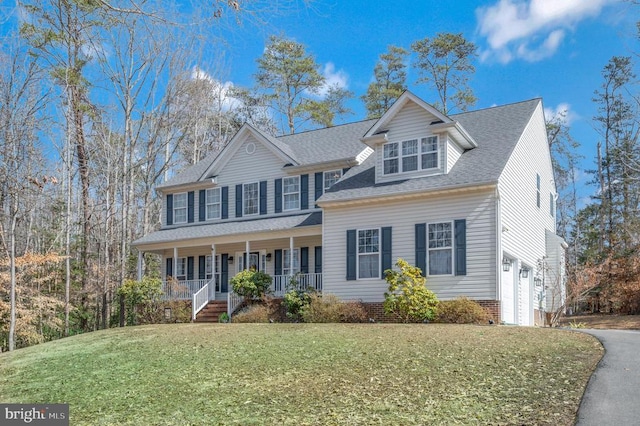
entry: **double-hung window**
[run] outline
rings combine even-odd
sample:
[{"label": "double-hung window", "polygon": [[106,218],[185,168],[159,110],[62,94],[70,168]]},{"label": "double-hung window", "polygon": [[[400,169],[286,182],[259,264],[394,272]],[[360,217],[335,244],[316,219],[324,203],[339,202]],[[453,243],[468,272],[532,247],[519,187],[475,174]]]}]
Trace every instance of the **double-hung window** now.
[{"label": "double-hung window", "polygon": [[177,224],[182,223],[187,223],[187,193],[179,193],[173,195],[173,223]]},{"label": "double-hung window", "polygon": [[300,179],[299,175],[294,177],[287,177],[283,178],[282,184],[283,190],[283,210],[295,210],[300,209]]},{"label": "double-hung window", "polygon": [[220,188],[206,189],[206,220],[219,219],[221,216],[221,198],[220,194],[221,192]]},{"label": "double-hung window", "polygon": [[331,170],[333,171],[328,171],[324,172],[323,179],[324,179],[324,183],[323,188],[325,192],[327,190],[336,183],[342,176],[342,170]]},{"label": "double-hung window", "polygon": [[186,280],[187,272],[186,262],[186,258],[184,257],[178,257],[176,263],[176,271],[175,278],[182,281],[182,280]]},{"label": "double-hung window", "polygon": [[392,142],[388,143],[383,146],[383,174],[387,175],[391,174],[412,172],[420,170],[438,169],[439,165],[439,145],[437,136],[430,136],[419,139],[413,139],[400,142]]},{"label": "double-hung window", "polygon": [[243,184],[243,215],[247,216],[250,215],[254,215],[258,214],[259,210],[259,186],[258,182],[254,182],[256,183]]},{"label": "double-hung window", "polygon": [[541,201],[541,194],[540,190],[541,188],[541,184],[540,175],[538,174],[536,174],[536,178],[537,196],[536,201],[538,209],[539,207],[540,209]]},{"label": "double-hung window", "polygon": [[440,223],[432,223],[428,225],[428,263],[429,275],[451,275],[453,270],[453,245],[452,222],[442,222]]},{"label": "double-hung window", "polygon": [[379,278],[380,270],[380,260],[379,229],[365,229],[363,230],[358,230],[357,250],[358,258],[357,264],[358,266],[358,278]]},{"label": "double-hung window", "polygon": [[[283,275],[293,275],[300,272],[300,254],[299,249],[295,248],[297,249],[293,249],[293,259],[291,259],[290,253],[291,253],[290,249],[283,249],[282,253],[283,259]],[[293,263],[290,261],[293,260]]]},{"label": "double-hung window", "polygon": [[427,169],[431,169],[438,168],[438,140],[437,136],[432,136],[421,139],[421,167],[423,170]]},{"label": "double-hung window", "polygon": [[414,171],[418,170],[418,139],[403,141],[402,144],[402,172],[407,172]]}]

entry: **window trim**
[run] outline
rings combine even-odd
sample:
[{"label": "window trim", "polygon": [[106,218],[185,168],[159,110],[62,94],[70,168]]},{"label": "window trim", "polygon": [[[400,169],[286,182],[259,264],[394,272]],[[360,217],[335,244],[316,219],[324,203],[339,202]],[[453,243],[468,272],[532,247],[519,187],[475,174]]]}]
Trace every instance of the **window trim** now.
[{"label": "window trim", "polygon": [[[287,176],[282,178],[282,211],[293,211],[301,209],[301,179],[300,175],[296,176]],[[297,186],[298,190],[294,192],[286,192],[286,185],[285,181],[289,179],[297,179]],[[297,194],[297,207],[287,208],[286,198],[284,197],[294,195]]]},{"label": "window trim", "polygon": [[[294,268],[287,268],[285,263],[289,261],[289,254],[290,248],[282,248],[282,276],[292,276],[301,271],[301,252],[300,247],[294,247],[293,250],[294,262]],[[289,274],[285,273],[288,269],[292,269]],[[297,269],[295,266],[297,260]]]},{"label": "window trim", "polygon": [[[374,228],[366,228],[356,229],[356,244],[355,248],[356,252],[356,280],[360,280],[364,281],[371,280],[377,280],[381,279],[381,271],[380,273],[382,258],[382,233],[380,227],[376,227]],[[360,253],[360,232],[365,231],[373,231],[373,230],[377,231],[378,241],[378,251],[373,253],[372,252],[366,253]],[[372,277],[364,277],[364,278],[360,276],[360,256],[370,256],[375,254],[377,255],[378,261],[378,266],[376,269],[377,275]]]},{"label": "window trim", "polygon": [[[442,150],[439,135],[431,135],[397,141],[388,142],[382,145],[382,176],[390,176],[440,170],[442,161],[441,154]],[[423,163],[422,159],[424,154],[435,154],[437,162],[436,167],[431,167],[427,168],[423,167]],[[404,144],[415,141],[417,145],[417,152],[414,154],[403,155]],[[404,160],[415,156],[417,165],[415,170],[404,171]],[[431,138],[435,138],[436,151],[423,151],[423,142]],[[397,172],[387,173],[385,170],[385,161],[396,160]],[[393,156],[387,156],[385,152],[385,147],[395,145],[395,151],[397,155]]]},{"label": "window trim", "polygon": [[[186,281],[187,279],[187,258],[185,257],[178,257],[176,258],[175,269],[175,274],[174,278],[179,281]],[[183,269],[183,274],[180,275],[178,272],[180,268],[181,266]]]},{"label": "window trim", "polygon": [[[222,210],[222,192],[220,186],[215,188],[209,188],[205,190],[205,220],[216,220],[221,218]],[[209,197],[209,191],[218,191],[218,203],[208,203]],[[213,217],[209,217],[210,208],[216,205],[218,206],[218,215]]]},{"label": "window trim", "polygon": [[[444,221],[430,222],[426,223],[426,270],[427,268],[426,276],[440,277],[444,277],[455,276],[455,269],[456,265],[455,256],[455,225],[453,220],[442,220]],[[432,274],[430,267],[430,252],[434,250],[443,250],[448,248],[451,252],[451,260],[450,267],[451,273],[447,274]],[[440,224],[450,224],[450,246],[445,248],[441,247],[435,248],[430,248],[429,245],[430,240],[429,235],[429,229],[430,225],[437,225]]]},{"label": "window trim", "polygon": [[[243,216],[255,216],[259,215],[260,190],[260,186],[258,181],[255,182],[243,183],[242,190],[242,212]],[[256,185],[255,207],[255,213],[251,213],[247,212],[247,197],[248,192],[246,187],[250,185]]]},{"label": "window trim", "polygon": [[541,206],[541,179],[539,173],[536,173],[536,177],[537,197],[537,207],[540,208]]},{"label": "window trim", "polygon": [[[188,222],[188,192],[183,192],[179,193],[173,193],[173,224],[184,224]],[[177,210],[184,210],[184,220],[178,220]],[[177,202],[180,197],[184,196],[184,207],[177,207]]]},{"label": "window trim", "polygon": [[[341,169],[337,169],[333,170],[325,171],[323,173],[323,194],[336,183],[336,182],[342,178],[343,174],[343,170]],[[330,174],[336,174],[334,175],[340,174],[337,177],[336,181],[334,181],[328,188],[327,185],[327,176]]]},{"label": "window trim", "polygon": [[550,195],[549,199],[550,201],[550,205],[549,212],[551,217],[554,218],[555,218],[556,214],[555,210],[555,197],[552,191],[548,194]]}]

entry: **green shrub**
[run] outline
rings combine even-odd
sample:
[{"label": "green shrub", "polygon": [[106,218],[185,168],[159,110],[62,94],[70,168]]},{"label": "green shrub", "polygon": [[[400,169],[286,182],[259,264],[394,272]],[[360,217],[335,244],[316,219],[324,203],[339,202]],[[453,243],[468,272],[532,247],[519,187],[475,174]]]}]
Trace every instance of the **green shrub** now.
[{"label": "green shrub", "polygon": [[153,316],[153,312],[157,310],[155,304],[159,299],[162,294],[162,283],[160,279],[156,278],[152,278],[145,276],[141,281],[129,280],[125,280],[117,291],[117,296],[124,296],[125,310],[125,316],[127,325],[137,325],[139,317],[147,318]]},{"label": "green shrub", "polygon": [[294,320],[301,320],[301,313],[305,306],[307,306],[311,301],[312,294],[316,291],[304,290],[293,289],[284,294],[282,305],[284,305],[287,317]]},{"label": "green shrub", "polygon": [[486,310],[476,302],[464,297],[460,297],[453,300],[447,301],[441,301],[438,306],[437,318],[437,322],[461,324],[486,324],[489,320],[489,316]]},{"label": "green shrub", "polygon": [[356,302],[351,302],[343,303],[337,296],[330,294],[323,295],[315,293],[309,295],[310,298],[309,303],[303,306],[300,311],[300,315],[304,322],[309,323],[327,323],[350,322],[366,322],[368,317],[362,305]]},{"label": "green shrub", "polygon": [[271,276],[263,272],[250,269],[242,271],[237,274],[230,280],[233,290],[233,292],[247,300],[261,299],[268,293],[272,282]]},{"label": "green shrub", "polygon": [[396,271],[389,269],[385,271],[385,279],[389,285],[388,290],[385,294],[384,309],[386,314],[395,314],[403,323],[429,321],[434,319],[436,314],[438,301],[436,296],[433,292],[426,288],[426,280],[421,274],[421,270],[414,266],[409,265],[404,259],[399,258],[395,264],[401,271]]},{"label": "green shrub", "polygon": [[268,307],[264,305],[260,304],[256,304],[248,306],[241,311],[233,315],[232,322],[235,323],[268,323],[270,318],[270,311]]}]

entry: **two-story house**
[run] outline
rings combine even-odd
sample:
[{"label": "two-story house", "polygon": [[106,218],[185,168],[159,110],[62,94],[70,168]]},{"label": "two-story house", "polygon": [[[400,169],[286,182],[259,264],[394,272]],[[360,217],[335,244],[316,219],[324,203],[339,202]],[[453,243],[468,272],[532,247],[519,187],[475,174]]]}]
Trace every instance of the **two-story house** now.
[{"label": "two-story house", "polygon": [[[372,312],[380,311],[387,285],[383,273],[400,257],[421,268],[429,286],[442,301],[464,295],[482,304],[504,323],[534,325],[535,311],[546,308],[544,298],[552,283],[543,281],[554,267],[555,277],[562,276],[563,241],[555,235],[555,187],[541,99],[446,116],[410,92],[405,92],[381,118],[274,138],[246,124],[218,155],[209,157],[156,188],[163,197],[162,228],[134,242],[139,251],[162,255],[162,277],[173,277],[180,285],[165,284],[165,292],[169,297],[193,298],[196,311],[212,300],[232,301],[229,278],[250,266],[273,276],[273,291],[280,296],[294,274],[299,282],[347,300],[359,300],[369,305]],[[562,279],[554,281],[555,287],[565,285]]]}]

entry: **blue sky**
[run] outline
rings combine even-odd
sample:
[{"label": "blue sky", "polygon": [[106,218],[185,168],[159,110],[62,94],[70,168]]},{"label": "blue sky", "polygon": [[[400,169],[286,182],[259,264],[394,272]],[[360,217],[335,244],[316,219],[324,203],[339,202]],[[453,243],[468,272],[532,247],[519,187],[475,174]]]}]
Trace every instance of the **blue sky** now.
[{"label": "blue sky", "polygon": [[[601,71],[612,56],[640,54],[640,42],[635,24],[640,20],[640,6],[622,0],[481,0],[477,1],[337,0],[311,0],[310,5],[301,0],[244,0],[245,7],[269,7],[274,13],[261,13],[261,25],[244,15],[239,26],[234,21],[217,29],[225,43],[213,40],[204,57],[194,58],[193,65],[209,76],[227,84],[252,86],[257,60],[263,52],[268,37],[273,34],[283,35],[305,45],[316,58],[328,80],[352,91],[356,97],[349,103],[354,113],[340,122],[364,120],[366,112],[359,97],[365,93],[378,58],[390,44],[409,48],[412,42],[444,32],[460,32],[478,46],[479,57],[475,64],[476,72],[470,83],[478,99],[475,109],[542,97],[548,116],[566,109],[573,137],[582,145],[581,152],[585,158],[578,173],[583,198],[594,191],[584,185],[589,178],[582,170],[594,168],[595,147],[599,137],[591,121],[598,107],[591,100],[602,82]],[[0,34],[18,21],[15,3],[0,1]],[[408,88],[429,103],[436,100],[435,94],[424,85],[416,84],[417,74],[408,67]],[[223,67],[211,65],[222,53],[225,59]],[[186,2],[181,7],[189,9]]]},{"label": "blue sky", "polygon": [[[583,169],[592,168],[598,136],[591,121],[597,107],[592,101],[594,92],[602,82],[601,71],[613,55],[632,55],[640,50],[635,24],[640,18],[640,7],[626,2],[607,0],[546,0],[410,1],[318,0],[308,9],[301,4],[272,19],[261,29],[247,23],[228,34],[232,46],[227,57],[228,72],[222,79],[239,85],[251,85],[256,68],[255,61],[262,53],[267,37],[271,34],[280,34],[304,44],[322,66],[327,77],[361,96],[372,79],[372,72],[379,55],[391,44],[408,48],[413,41],[442,32],[461,32],[480,49],[475,72],[471,84],[478,99],[475,109],[541,97],[548,114],[566,109],[574,138],[582,144]],[[436,99],[426,86],[416,84],[417,73],[408,68],[408,88],[428,102]],[[361,120],[366,114],[361,101],[357,99],[350,103],[355,113],[345,121]],[[578,174],[583,183],[589,178],[582,173]],[[583,196],[590,192],[591,188],[583,188]]]}]

